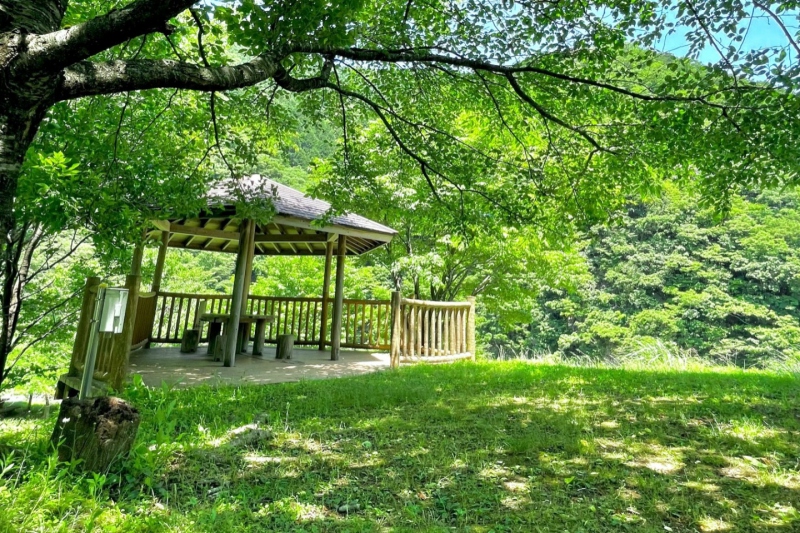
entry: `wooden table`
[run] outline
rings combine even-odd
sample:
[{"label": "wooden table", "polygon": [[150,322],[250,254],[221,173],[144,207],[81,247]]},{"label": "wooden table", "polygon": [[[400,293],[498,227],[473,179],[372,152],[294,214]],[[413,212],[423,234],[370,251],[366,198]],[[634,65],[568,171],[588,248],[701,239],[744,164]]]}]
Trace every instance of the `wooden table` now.
[{"label": "wooden table", "polygon": [[[253,348],[253,355],[262,355],[263,347],[265,340],[266,324],[274,320],[273,315],[242,314],[239,321],[239,327],[237,333],[237,353],[245,353],[248,347],[249,339],[250,325],[254,323],[256,324]],[[209,322],[208,343],[208,347],[207,354],[214,355],[216,342],[222,331],[223,324],[227,325],[231,315],[227,313],[205,313],[199,318],[200,322]]]}]

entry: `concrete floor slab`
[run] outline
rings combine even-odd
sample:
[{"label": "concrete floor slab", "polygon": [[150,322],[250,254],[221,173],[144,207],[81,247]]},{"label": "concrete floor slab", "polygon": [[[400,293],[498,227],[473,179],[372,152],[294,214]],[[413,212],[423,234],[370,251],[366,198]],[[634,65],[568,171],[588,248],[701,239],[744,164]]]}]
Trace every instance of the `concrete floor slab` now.
[{"label": "concrete floor slab", "polygon": [[330,361],[330,352],[313,349],[295,348],[292,360],[275,360],[275,348],[265,347],[263,357],[240,353],[236,358],[236,367],[226,367],[207,356],[205,346],[201,346],[196,354],[181,354],[178,347],[159,347],[133,352],[130,357],[130,374],[141,374],[144,384],[153,387],[160,387],[163,382],[171,386],[184,387],[200,385],[249,384],[275,383],[317,379],[325,379],[363,374],[389,368],[389,354],[364,351],[341,350],[339,361]]}]

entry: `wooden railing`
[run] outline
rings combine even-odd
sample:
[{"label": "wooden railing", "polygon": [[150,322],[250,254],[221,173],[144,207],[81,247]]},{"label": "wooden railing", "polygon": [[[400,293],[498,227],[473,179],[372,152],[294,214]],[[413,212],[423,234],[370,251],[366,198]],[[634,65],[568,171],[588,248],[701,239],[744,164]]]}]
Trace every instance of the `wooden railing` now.
[{"label": "wooden railing", "polygon": [[322,298],[282,297],[249,296],[247,309],[250,314],[270,315],[274,320],[266,325],[265,342],[270,343],[276,343],[278,334],[293,334],[296,345],[315,345],[319,343],[321,322]]},{"label": "wooden railing", "polygon": [[[227,313],[229,309],[231,296],[214,294],[195,294],[168,292],[158,292],[155,306],[155,311],[153,315],[150,342],[155,343],[180,344],[185,330],[194,324],[200,300],[206,302],[205,313]],[[201,341],[207,341],[207,330],[205,326],[201,332]]]},{"label": "wooden railing", "polygon": [[[391,342],[391,302],[387,300],[362,300],[344,299],[342,313],[342,338],[341,346],[353,348],[371,348],[389,350]],[[328,316],[333,316],[331,311]]]},{"label": "wooden railing", "polygon": [[466,302],[437,302],[402,298],[396,291],[393,295],[392,304],[393,318],[391,352],[391,365],[396,368],[400,363],[425,361],[434,362],[442,362],[475,357],[475,306],[473,297]]},{"label": "wooden railing", "polygon": [[152,327],[156,310],[157,296],[154,291],[149,293],[139,293],[136,317],[134,324],[131,349],[134,350],[140,348],[150,341]]},{"label": "wooden railing", "polygon": [[[367,300],[347,299],[343,300],[341,347],[390,350],[391,365],[395,367],[404,362],[430,361],[435,362],[475,357],[475,304],[472,298],[465,302],[435,302],[401,298],[400,292],[394,292],[391,300]],[[180,344],[186,329],[195,325],[200,302],[205,300],[205,311],[209,313],[228,313],[232,299],[229,295],[158,292],[139,295],[130,343],[120,334],[100,333],[94,379],[114,383],[116,388],[122,383],[128,347],[137,348],[150,343]],[[322,324],[323,298],[249,296],[246,310],[253,314],[271,315],[273,319],[266,330],[266,342],[275,343],[279,334],[293,333],[297,345],[319,345],[324,331],[326,345],[330,345],[333,301],[329,301],[326,324]],[[75,389],[72,381],[78,380],[85,364],[91,325],[100,278],[87,278],[69,372],[59,379]],[[131,289],[138,286],[140,277],[129,276],[125,286]],[[204,323],[200,339],[207,342],[207,331]]]},{"label": "wooden railing", "polygon": [[[151,304],[140,305],[136,323],[145,322],[149,319],[152,326],[148,341],[136,335],[137,342],[141,345],[147,342],[171,344],[180,344],[185,328],[194,325],[199,302],[206,301],[205,312],[210,313],[226,313],[229,309],[231,297],[226,295],[160,292]],[[279,334],[294,334],[296,345],[320,345],[323,298],[296,297],[249,296],[247,307],[248,313],[269,315],[273,316],[273,321],[267,325],[265,343],[276,343]],[[390,300],[368,300],[346,299],[343,301],[341,347],[389,350],[391,338]],[[333,302],[330,300],[325,329],[326,344],[330,345]],[[201,342],[207,341],[207,326],[201,332]]]}]

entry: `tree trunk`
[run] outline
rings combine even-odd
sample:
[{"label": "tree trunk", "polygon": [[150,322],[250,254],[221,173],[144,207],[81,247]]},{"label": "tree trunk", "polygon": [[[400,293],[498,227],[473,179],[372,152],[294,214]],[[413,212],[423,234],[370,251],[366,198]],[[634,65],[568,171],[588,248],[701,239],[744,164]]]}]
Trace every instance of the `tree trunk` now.
[{"label": "tree trunk", "polygon": [[18,227],[14,209],[14,202],[17,192],[18,181],[25,156],[47,107],[41,106],[37,109],[20,110],[16,102],[4,94],[0,99],[0,268],[2,293],[0,299],[0,385],[5,377],[5,369],[13,338],[16,321],[14,317],[14,288],[19,280],[19,270],[27,227]]},{"label": "tree trunk", "polygon": [[59,461],[83,460],[81,467],[84,471],[99,472],[107,472],[114,462],[124,460],[131,450],[140,422],[140,416],[137,410],[119,398],[109,397],[101,397],[82,400],[75,398],[65,399],[62,403],[51,441],[58,450]]},{"label": "tree trunk", "polygon": [[31,75],[22,76],[14,73],[14,63],[26,49],[26,35],[51,32],[59,29],[68,0],[0,0],[0,277],[0,363],[0,385],[5,377],[5,368],[11,348],[15,326],[13,315],[13,289],[18,280],[20,255],[23,247],[24,233],[18,226],[14,211],[14,203],[17,193],[18,183],[25,156],[49,107],[54,103],[59,80],[56,74]]}]

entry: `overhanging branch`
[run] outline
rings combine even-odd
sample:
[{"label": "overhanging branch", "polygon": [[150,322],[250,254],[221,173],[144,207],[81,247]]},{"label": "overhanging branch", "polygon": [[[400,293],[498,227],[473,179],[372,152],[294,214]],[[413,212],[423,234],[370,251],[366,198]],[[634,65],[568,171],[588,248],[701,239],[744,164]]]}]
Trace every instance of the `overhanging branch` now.
[{"label": "overhanging branch", "polygon": [[78,62],[89,58],[105,50],[139,36],[156,32],[168,34],[173,30],[167,22],[189,7],[195,4],[199,0],[136,0],[125,6],[68,28],[45,34],[31,36],[26,43],[27,48],[14,67],[17,75],[46,72],[55,73]]},{"label": "overhanging branch", "polygon": [[171,60],[136,60],[101,62],[84,61],[65,69],[62,84],[56,97],[60,100],[68,100],[89,96],[159,88],[170,88],[210,92],[231,90],[251,86],[274,77],[280,68],[279,61],[272,56],[262,55],[248,62],[233,66],[205,67],[190,63]]}]

